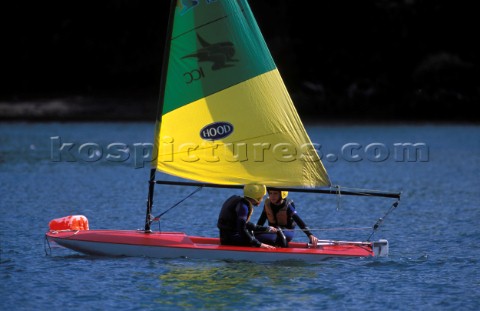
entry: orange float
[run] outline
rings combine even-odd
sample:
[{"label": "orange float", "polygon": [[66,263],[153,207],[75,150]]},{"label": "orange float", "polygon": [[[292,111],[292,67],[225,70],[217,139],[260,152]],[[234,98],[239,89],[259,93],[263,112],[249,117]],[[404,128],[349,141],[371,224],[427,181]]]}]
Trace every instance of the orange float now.
[{"label": "orange float", "polygon": [[49,222],[49,229],[52,230],[89,230],[89,227],[88,220],[85,216],[81,215],[69,215],[71,216],[67,216],[60,218],[54,219]]}]

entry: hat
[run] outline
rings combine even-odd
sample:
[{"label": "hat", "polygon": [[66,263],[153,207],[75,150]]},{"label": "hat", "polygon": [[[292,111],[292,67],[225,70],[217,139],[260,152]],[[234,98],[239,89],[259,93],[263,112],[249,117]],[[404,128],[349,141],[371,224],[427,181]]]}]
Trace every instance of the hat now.
[{"label": "hat", "polygon": [[284,191],[280,189],[271,187],[270,188],[269,186],[268,191],[279,191],[280,193],[281,199],[285,199],[288,195],[288,191]]},{"label": "hat", "polygon": [[255,184],[248,184],[244,186],[244,196],[247,197],[251,198],[259,202],[261,201],[263,197],[266,193],[266,187],[265,185]]}]

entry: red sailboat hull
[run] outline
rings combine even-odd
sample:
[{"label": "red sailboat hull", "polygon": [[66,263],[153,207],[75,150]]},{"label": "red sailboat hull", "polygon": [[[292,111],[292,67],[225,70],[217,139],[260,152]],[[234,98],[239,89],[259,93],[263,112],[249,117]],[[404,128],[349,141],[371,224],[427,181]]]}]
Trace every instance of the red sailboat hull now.
[{"label": "red sailboat hull", "polygon": [[288,248],[265,249],[253,247],[220,245],[218,238],[190,236],[180,232],[155,232],[147,233],[143,231],[127,230],[51,230],[45,234],[49,242],[54,242],[69,249],[85,254],[105,256],[125,256],[165,258],[185,258],[225,260],[272,261],[291,260],[316,261],[334,257],[361,257],[384,256],[388,255],[388,243],[385,239],[378,242],[358,242],[322,240],[316,248],[312,248],[306,243],[290,242]]}]

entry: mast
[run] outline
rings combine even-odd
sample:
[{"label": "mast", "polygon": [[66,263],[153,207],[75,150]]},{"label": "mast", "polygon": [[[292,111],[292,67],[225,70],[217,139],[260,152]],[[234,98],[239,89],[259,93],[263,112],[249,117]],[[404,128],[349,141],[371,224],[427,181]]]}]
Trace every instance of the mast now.
[{"label": "mast", "polygon": [[[173,20],[174,15],[176,7],[177,0],[171,0],[170,5],[169,17],[168,22],[167,29],[164,46],[165,46],[162,67],[162,68],[159,99],[157,107],[157,111],[155,131],[155,137],[160,130],[161,118],[162,114],[165,92],[166,79],[168,68],[168,63],[170,51],[170,44],[172,36]],[[147,233],[151,232],[150,224],[151,222],[151,215],[153,204],[153,200],[155,183],[156,163],[153,163],[150,173],[147,202],[147,205],[145,221],[145,232]],[[155,152],[155,149],[151,152]]]},{"label": "mast", "polygon": [[147,233],[151,232],[150,224],[151,220],[151,215],[153,203],[153,198],[155,182],[155,177],[156,169],[152,168],[150,172],[149,184],[147,202],[147,206],[145,224],[145,232]]}]

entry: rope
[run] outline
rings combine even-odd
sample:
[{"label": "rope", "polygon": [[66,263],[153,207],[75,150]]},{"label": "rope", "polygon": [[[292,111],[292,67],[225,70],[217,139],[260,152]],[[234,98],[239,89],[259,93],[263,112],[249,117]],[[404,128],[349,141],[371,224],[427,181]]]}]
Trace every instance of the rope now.
[{"label": "rope", "polygon": [[[340,231],[357,230],[369,230],[372,228],[370,227],[364,227],[350,228],[346,227],[348,228],[312,228],[314,229],[310,228],[307,230],[311,231]],[[285,231],[302,231],[302,232],[306,231],[307,229],[300,229],[294,228],[296,229],[282,229]]]},{"label": "rope", "polygon": [[[159,221],[161,217],[172,209],[180,204],[193,195],[197,192],[203,189],[203,186],[199,186],[198,188],[181,200],[176,203],[172,206],[157,216],[150,220],[150,224],[155,221]],[[160,222],[159,224],[159,231],[160,229]]]},{"label": "rope", "polygon": [[351,228],[345,227],[347,228],[326,228],[314,229],[310,229],[310,231],[343,231],[364,230],[368,230],[372,228],[368,227],[363,227]]},{"label": "rope", "polygon": [[333,187],[337,190],[337,211],[339,211],[341,207],[341,194],[340,185],[337,185]]}]

